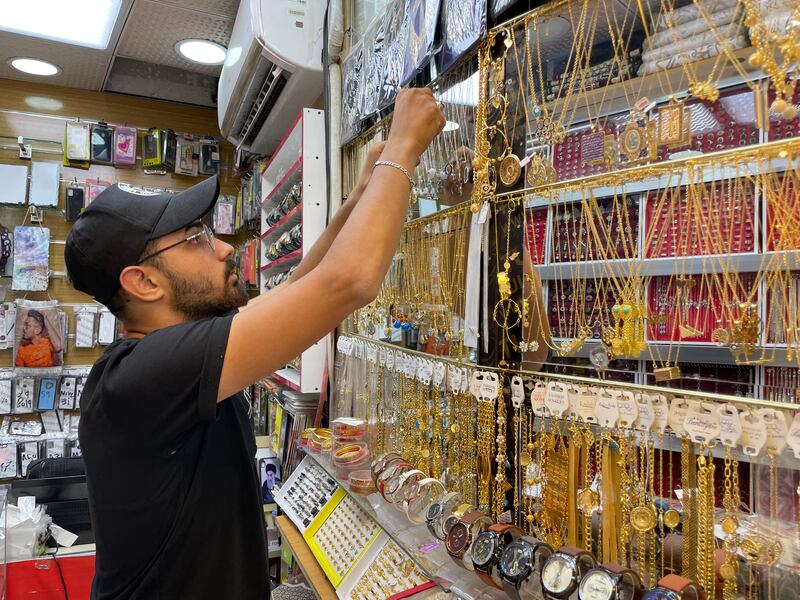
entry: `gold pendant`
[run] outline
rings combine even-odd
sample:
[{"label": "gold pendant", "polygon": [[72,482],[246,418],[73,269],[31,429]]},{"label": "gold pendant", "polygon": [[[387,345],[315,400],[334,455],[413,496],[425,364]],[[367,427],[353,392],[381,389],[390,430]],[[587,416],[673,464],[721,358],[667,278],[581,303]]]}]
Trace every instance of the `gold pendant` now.
[{"label": "gold pendant", "polygon": [[520,177],[521,172],[520,159],[514,154],[512,153],[501,160],[499,171],[500,180],[506,187],[510,187],[516,184]]},{"label": "gold pendant", "polygon": [[723,328],[715,328],[711,333],[710,339],[712,343],[718,346],[722,346],[727,345],[730,341],[730,336],[727,330]]},{"label": "gold pendant", "polygon": [[736,532],[737,528],[737,524],[735,519],[730,516],[726,516],[722,521],[721,525],[723,532],[727,535],[731,535]]},{"label": "gold pendant", "polygon": [[526,467],[531,463],[532,459],[532,458],[529,452],[524,451],[520,453],[520,465],[524,467]]},{"label": "gold pendant", "polygon": [[720,566],[719,572],[722,579],[726,581],[731,581],[736,579],[738,573],[738,569],[736,564],[736,560],[734,557],[732,560],[728,560]]},{"label": "gold pendant", "polygon": [[457,422],[450,425],[450,431],[455,434],[459,433],[460,428]]},{"label": "gold pendant", "polygon": [[581,510],[583,512],[588,514],[599,507],[600,501],[600,496],[599,492],[590,488],[584,488],[579,494],[577,499],[578,501],[578,506]]},{"label": "gold pendant", "polygon": [[699,337],[703,332],[691,326],[679,325],[679,336],[683,339],[694,338]]},{"label": "gold pendant", "polygon": [[646,505],[644,506],[637,506],[631,511],[630,520],[632,526],[638,533],[644,533],[654,530],[657,524],[657,515],[653,505]]},{"label": "gold pendant", "polygon": [[680,515],[677,511],[673,509],[668,509],[663,515],[663,519],[664,525],[672,529],[676,528],[680,523]]},{"label": "gold pendant", "polygon": [[690,145],[691,141],[691,111],[685,108],[683,104],[671,98],[669,103],[665,106],[659,108],[657,120],[658,128],[658,144],[673,149],[685,146]]},{"label": "gold pendant", "polygon": [[653,373],[655,380],[660,382],[678,379],[681,377],[680,367],[677,365],[654,368]]}]

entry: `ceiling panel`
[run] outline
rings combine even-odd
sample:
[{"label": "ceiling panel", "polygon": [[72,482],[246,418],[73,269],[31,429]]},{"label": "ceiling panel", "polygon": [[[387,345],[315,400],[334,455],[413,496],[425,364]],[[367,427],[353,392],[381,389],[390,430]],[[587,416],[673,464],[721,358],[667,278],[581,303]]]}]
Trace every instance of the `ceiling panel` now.
[{"label": "ceiling panel", "polygon": [[[0,78],[5,78],[79,88],[94,90],[101,90],[111,57],[111,52],[97,50],[0,31]],[[50,77],[28,75],[10,67],[6,61],[10,58],[19,56],[32,57],[48,61],[62,68],[62,74]]]},{"label": "ceiling panel", "polygon": [[[234,21],[236,7],[232,8],[234,16],[228,17],[219,16],[193,10],[195,2],[183,2],[191,8],[149,0],[137,0],[127,23],[117,50],[118,55],[140,61],[179,68],[198,73],[218,76],[222,66],[204,66],[182,59],[175,50],[175,44],[183,39],[196,38],[211,40],[227,46]],[[209,0],[196,4],[230,5],[235,3],[221,0]]]},{"label": "ceiling panel", "polygon": [[235,18],[239,4],[239,0],[155,0],[161,4],[179,6],[197,11],[212,13],[233,18]]}]

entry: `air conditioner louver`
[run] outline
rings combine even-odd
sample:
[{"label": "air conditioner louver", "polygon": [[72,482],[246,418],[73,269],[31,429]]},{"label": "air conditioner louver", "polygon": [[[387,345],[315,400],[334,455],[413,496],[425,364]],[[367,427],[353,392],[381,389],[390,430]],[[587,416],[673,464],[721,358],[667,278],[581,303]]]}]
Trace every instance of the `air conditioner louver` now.
[{"label": "air conditioner louver", "polygon": [[289,79],[286,72],[279,67],[274,66],[267,75],[261,88],[237,137],[241,140],[244,145],[250,145],[270,114]]}]

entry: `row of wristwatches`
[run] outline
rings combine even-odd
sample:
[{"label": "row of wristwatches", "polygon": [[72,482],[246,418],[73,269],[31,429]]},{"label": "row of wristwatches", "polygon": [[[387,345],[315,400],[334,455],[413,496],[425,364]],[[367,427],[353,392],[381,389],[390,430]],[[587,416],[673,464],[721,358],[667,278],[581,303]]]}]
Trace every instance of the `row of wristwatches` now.
[{"label": "row of wristwatches", "polygon": [[512,599],[533,598],[549,600],[563,600],[574,598],[581,600],[706,600],[705,591],[699,583],[675,574],[664,575],[653,588],[645,592],[637,572],[611,563],[598,565],[594,555],[586,550],[567,546],[556,549],[541,541],[527,535],[516,525],[494,523],[488,514],[463,501],[457,492],[446,492],[443,484],[407,463],[399,454],[390,452],[375,459],[372,464],[372,475],[378,490],[384,499],[406,515],[415,524],[425,523],[432,536],[443,542],[449,555],[458,566],[473,572],[488,586],[502,590]]}]

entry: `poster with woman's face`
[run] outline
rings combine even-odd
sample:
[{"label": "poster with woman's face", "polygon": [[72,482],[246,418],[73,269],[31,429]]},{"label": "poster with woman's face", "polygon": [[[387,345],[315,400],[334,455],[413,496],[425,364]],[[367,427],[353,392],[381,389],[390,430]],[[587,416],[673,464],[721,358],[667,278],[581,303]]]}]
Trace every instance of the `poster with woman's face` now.
[{"label": "poster with woman's face", "polygon": [[64,330],[59,312],[56,306],[42,306],[32,307],[19,303],[16,310],[15,333],[15,366],[27,368],[46,368],[59,367],[63,365]]},{"label": "poster with woman's face", "polygon": [[275,456],[270,458],[259,458],[259,470],[262,493],[262,500],[264,504],[270,504],[275,503],[274,496],[276,483],[280,481],[280,476],[278,460]]}]

